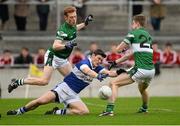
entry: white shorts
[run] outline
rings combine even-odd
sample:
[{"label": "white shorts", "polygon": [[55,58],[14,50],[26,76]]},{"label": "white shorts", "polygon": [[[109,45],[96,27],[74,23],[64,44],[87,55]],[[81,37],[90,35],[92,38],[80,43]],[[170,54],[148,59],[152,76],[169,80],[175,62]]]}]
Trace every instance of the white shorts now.
[{"label": "white shorts", "polygon": [[45,66],[52,66],[54,69],[62,67],[67,64],[70,64],[68,60],[66,59],[60,58],[51,53],[49,50],[47,50],[44,57],[45,60],[44,61]]},{"label": "white shorts", "polygon": [[128,72],[129,75],[130,73],[131,78],[138,83],[142,83],[149,84],[152,79],[153,78],[155,73],[155,69],[149,70],[142,69],[133,67],[134,68],[131,68]]},{"label": "white shorts", "polygon": [[63,103],[64,103],[65,107],[66,106],[71,103],[79,101],[80,102],[82,102],[80,98],[77,93],[75,93],[65,82],[61,82],[63,83],[60,83],[53,89],[51,91],[55,92],[56,98],[56,102]]}]

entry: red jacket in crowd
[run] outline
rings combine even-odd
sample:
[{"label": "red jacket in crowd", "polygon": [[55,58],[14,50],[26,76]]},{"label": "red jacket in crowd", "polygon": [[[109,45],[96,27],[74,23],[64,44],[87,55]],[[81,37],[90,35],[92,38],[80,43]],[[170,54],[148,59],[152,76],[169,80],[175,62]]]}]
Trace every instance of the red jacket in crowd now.
[{"label": "red jacket in crowd", "polygon": [[175,64],[176,63],[177,55],[175,51],[170,51],[172,52],[163,52],[163,63],[166,64]]},{"label": "red jacket in crowd", "polygon": [[157,50],[155,51],[154,49],[153,54],[153,63],[156,64],[157,62],[161,62],[162,58],[162,51],[161,50]]},{"label": "red jacket in crowd", "polygon": [[11,60],[13,59],[7,59],[7,60],[3,58],[1,59],[0,60],[0,65],[11,65],[13,61]]},{"label": "red jacket in crowd", "polygon": [[180,51],[177,56],[177,60],[176,62],[179,66],[180,64]]},{"label": "red jacket in crowd", "polygon": [[109,62],[114,61],[122,57],[120,54],[116,53],[107,53],[106,61]]}]

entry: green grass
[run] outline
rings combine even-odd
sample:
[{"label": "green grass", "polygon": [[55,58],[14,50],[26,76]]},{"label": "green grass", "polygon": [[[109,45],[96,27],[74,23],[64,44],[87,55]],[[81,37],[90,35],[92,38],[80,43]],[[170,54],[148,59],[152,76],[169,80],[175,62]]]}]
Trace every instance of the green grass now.
[{"label": "green grass", "polygon": [[115,108],[115,116],[113,117],[98,117],[98,114],[104,110],[107,102],[96,98],[84,98],[83,100],[87,105],[90,111],[90,113],[91,114],[82,116],[72,115],[61,116],[55,115],[44,115],[44,112],[50,109],[55,106],[57,106],[57,104],[52,104],[41,106],[35,110],[27,113],[23,115],[15,116],[7,116],[6,113],[8,110],[15,109],[28,103],[31,99],[1,99],[0,102],[0,112],[2,116],[0,119],[0,125],[4,124],[25,125],[34,125],[32,124],[40,125],[38,124],[45,125],[58,125],[62,124],[67,125],[95,125],[93,124],[100,125],[116,125],[121,124],[126,125],[136,124],[134,125],[143,124],[160,125],[176,124],[180,124],[180,97],[152,97],[150,100],[149,113],[147,114],[139,114],[135,113],[141,104],[140,98],[121,98],[117,100]]}]

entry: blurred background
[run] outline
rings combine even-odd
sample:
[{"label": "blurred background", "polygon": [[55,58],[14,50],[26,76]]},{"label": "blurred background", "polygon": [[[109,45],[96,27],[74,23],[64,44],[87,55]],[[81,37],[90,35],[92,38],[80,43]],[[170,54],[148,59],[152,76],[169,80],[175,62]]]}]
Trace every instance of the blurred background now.
[{"label": "blurred background", "polygon": [[[7,87],[12,78],[21,78],[26,77],[29,73],[29,68],[30,64],[35,64],[40,69],[42,69],[44,60],[44,56],[46,49],[52,45],[55,38],[56,31],[59,25],[63,23],[63,10],[65,6],[72,5],[77,8],[78,18],[80,24],[88,14],[94,14],[94,21],[86,28],[79,32],[77,39],[78,46],[73,52],[69,59],[72,65],[78,62],[91,54],[91,52],[97,48],[103,49],[108,55],[102,64],[107,67],[109,61],[113,61],[121,57],[130,50],[127,51],[119,55],[116,50],[116,46],[120,43],[131,28],[130,28],[133,15],[143,13],[147,18],[147,28],[153,38],[153,48],[154,52],[153,56],[153,60],[156,70],[156,76],[150,85],[149,90],[151,96],[180,96],[180,0],[0,0],[0,98],[32,98],[40,96],[44,92],[53,88],[57,83],[62,81],[63,77],[59,73],[55,71],[48,86],[43,87],[33,86],[21,86],[10,94],[7,91]],[[97,97],[98,88],[104,84],[108,84],[111,78],[108,78],[100,84],[96,79],[88,88],[83,91],[80,95],[84,97]],[[140,96],[137,88],[137,84],[133,84],[119,89],[119,96]],[[118,67],[123,67],[127,69],[134,65],[133,57],[122,64],[118,64]]]}]

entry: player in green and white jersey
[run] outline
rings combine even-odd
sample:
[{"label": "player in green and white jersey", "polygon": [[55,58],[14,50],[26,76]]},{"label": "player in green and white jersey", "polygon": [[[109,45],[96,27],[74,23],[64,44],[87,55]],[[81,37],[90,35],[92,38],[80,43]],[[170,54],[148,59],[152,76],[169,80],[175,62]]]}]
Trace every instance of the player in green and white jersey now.
[{"label": "player in green and white jersey", "polygon": [[119,52],[121,52],[131,46],[133,51],[130,53],[112,63],[111,66],[113,66],[117,64],[125,61],[133,55],[134,56],[135,64],[133,68],[128,71],[126,71],[122,69],[119,74],[121,74],[109,83],[112,90],[112,95],[109,99],[106,109],[107,110],[99,115],[100,116],[113,116],[114,104],[118,94],[118,88],[122,86],[131,84],[135,82],[139,83],[138,84],[139,90],[142,96],[142,105],[139,110],[138,112],[141,113],[146,113],[148,109],[148,94],[146,90],[151,80],[154,76],[155,73],[154,66],[152,59],[153,55],[153,51],[151,46],[152,42],[152,39],[150,35],[144,28],[146,20],[144,15],[140,14],[133,17],[132,27],[132,31],[128,33],[124,40],[118,45],[117,50],[119,50]]},{"label": "player in green and white jersey", "polygon": [[64,76],[68,75],[71,72],[72,68],[71,64],[69,63],[67,59],[71,53],[73,49],[73,47],[77,45],[77,44],[75,41],[75,40],[77,36],[77,31],[80,30],[86,26],[87,26],[90,21],[92,21],[93,17],[92,15],[88,15],[83,23],[77,24],[76,25],[77,19],[76,7],[69,6],[64,9],[64,17],[65,21],[58,29],[56,34],[56,38],[54,41],[53,45],[47,51],[45,55],[45,64],[43,74],[43,76],[38,78],[39,77],[29,77],[22,79],[12,79],[11,84],[9,84],[8,89],[9,94],[14,89],[18,87],[19,86],[26,84],[31,85],[35,85],[44,86],[48,84],[52,74],[53,70],[56,69]]}]

